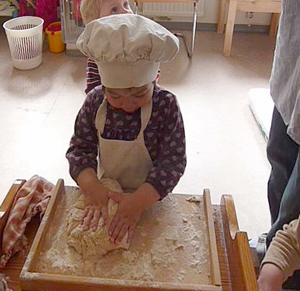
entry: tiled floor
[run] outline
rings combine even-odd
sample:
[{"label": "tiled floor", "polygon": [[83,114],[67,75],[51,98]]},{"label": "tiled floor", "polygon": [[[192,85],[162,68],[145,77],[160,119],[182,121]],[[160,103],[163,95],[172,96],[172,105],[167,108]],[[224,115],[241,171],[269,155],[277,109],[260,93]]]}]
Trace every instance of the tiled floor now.
[{"label": "tiled floor", "polygon": [[[172,63],[161,65],[162,75],[159,83],[177,94],[184,118],[186,131],[188,164],[185,174],[176,188],[174,192],[201,194],[204,188],[210,188],[213,203],[219,203],[222,194],[233,194],[241,230],[247,230],[249,237],[268,230],[270,221],[267,201],[266,186],[270,168],[265,153],[266,144],[256,124],[248,106],[247,93],[251,88],[260,87],[267,88],[271,69],[275,40],[264,34],[234,33],[232,57],[226,58],[221,55],[224,35],[219,35],[215,32],[197,32],[195,53],[192,59],[188,58],[183,45],[180,53]],[[33,174],[38,174],[55,183],[58,178],[63,178],[68,185],[75,185],[68,173],[68,164],[64,156],[73,130],[74,119],[85,97],[85,57],[71,57],[64,54],[50,54],[46,48],[43,53],[43,62],[41,66],[29,71],[14,70],[4,31],[0,35],[0,137],[0,162],[0,199],[2,200],[13,181],[18,178],[29,179]]]}]

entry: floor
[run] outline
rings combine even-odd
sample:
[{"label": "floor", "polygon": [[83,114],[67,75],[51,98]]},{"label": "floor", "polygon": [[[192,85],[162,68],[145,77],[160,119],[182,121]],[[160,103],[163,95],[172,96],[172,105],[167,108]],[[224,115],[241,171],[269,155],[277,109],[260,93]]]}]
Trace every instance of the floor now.
[{"label": "floor", "polygon": [[[267,183],[270,167],[266,157],[266,143],[253,117],[248,105],[247,93],[252,88],[267,88],[271,69],[275,40],[266,34],[248,33],[234,33],[232,56],[228,58],[222,56],[222,48],[224,36],[215,32],[199,31],[196,36],[195,54],[191,60],[187,56],[183,43],[179,54],[172,63],[161,65],[162,74],[159,83],[177,95],[182,110],[186,132],[188,164],[184,175],[175,189],[174,193],[202,194],[204,188],[210,188],[213,203],[218,205],[222,194],[231,194],[234,198],[240,229],[248,232],[248,236],[252,237],[269,229],[270,221],[267,199]],[[68,165],[65,155],[72,132],[76,115],[84,99],[86,58],[82,57],[72,57],[65,54],[52,54],[44,47],[42,65],[36,69],[25,71],[14,69],[5,34],[1,30],[0,37],[0,136],[1,160],[0,175],[0,202],[4,198],[13,181],[19,178],[28,179],[36,173],[55,183],[59,178],[63,178],[66,185],[75,185],[68,173]]]}]

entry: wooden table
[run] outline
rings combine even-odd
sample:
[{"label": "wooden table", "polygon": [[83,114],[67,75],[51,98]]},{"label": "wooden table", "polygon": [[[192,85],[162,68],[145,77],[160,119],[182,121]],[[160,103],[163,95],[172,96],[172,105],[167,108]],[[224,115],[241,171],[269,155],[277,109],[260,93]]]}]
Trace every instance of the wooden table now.
[{"label": "wooden table", "polygon": [[[247,233],[239,231],[233,198],[229,195],[223,195],[221,201],[220,205],[213,205],[212,212],[216,235],[217,247],[217,253],[219,261],[222,287],[222,291],[258,291],[256,277],[249,247]],[[9,287],[15,290],[21,290],[19,276],[26,258],[26,254],[18,254],[11,258],[6,267],[2,272],[10,278],[8,281]],[[5,199],[0,207],[2,213],[9,208],[16,193],[25,182],[25,180],[16,180],[9,191]],[[33,219],[27,227],[26,235],[29,239],[31,245],[39,225],[38,219]],[[2,235],[5,218],[2,217],[0,227]],[[67,190],[73,188],[66,185]]]},{"label": "wooden table", "polygon": [[[240,11],[247,12],[259,12],[272,13],[269,34],[271,36],[275,36],[277,29],[279,18],[281,11],[281,0],[220,0],[219,9],[218,20],[218,24],[217,29],[218,33],[223,33],[224,29],[225,17],[226,19],[226,26],[224,44],[223,48],[223,52],[224,56],[230,56],[232,43],[236,12]],[[226,3],[228,3],[228,11],[226,17]]]}]

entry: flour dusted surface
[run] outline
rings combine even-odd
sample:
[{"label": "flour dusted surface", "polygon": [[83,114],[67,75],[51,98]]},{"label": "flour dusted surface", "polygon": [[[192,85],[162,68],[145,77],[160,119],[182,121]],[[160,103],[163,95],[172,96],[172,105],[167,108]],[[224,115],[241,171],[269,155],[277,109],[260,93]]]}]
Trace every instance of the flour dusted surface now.
[{"label": "flour dusted surface", "polygon": [[210,273],[209,250],[203,201],[191,202],[186,200],[186,195],[170,195],[161,202],[156,203],[152,208],[143,213],[135,231],[129,250],[118,250],[110,252],[99,259],[85,259],[72,248],[67,245],[67,236],[66,227],[68,212],[74,205],[80,194],[80,190],[74,189],[66,193],[57,206],[50,229],[46,237],[35,268],[40,273],[61,274],[123,280],[131,280],[191,284],[210,284]]}]

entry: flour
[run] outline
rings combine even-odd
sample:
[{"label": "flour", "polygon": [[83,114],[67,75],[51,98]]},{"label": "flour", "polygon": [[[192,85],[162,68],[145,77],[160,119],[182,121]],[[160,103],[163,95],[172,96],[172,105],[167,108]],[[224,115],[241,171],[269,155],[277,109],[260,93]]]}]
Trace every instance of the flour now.
[{"label": "flour", "polygon": [[53,227],[46,236],[44,246],[36,265],[36,269],[40,272],[78,276],[124,280],[131,280],[149,282],[165,282],[181,284],[210,284],[207,275],[210,267],[208,242],[205,220],[200,220],[203,215],[202,203],[193,203],[185,202],[185,197],[170,195],[143,214],[138,224],[129,250],[116,250],[108,253],[99,259],[91,258],[85,259],[67,244],[67,232],[66,232],[68,212],[81,193],[77,190],[65,195],[58,205],[53,218]]},{"label": "flour", "polygon": [[193,197],[188,197],[190,198],[186,199],[186,201],[198,203],[201,203],[202,199],[201,196],[191,196]]}]

